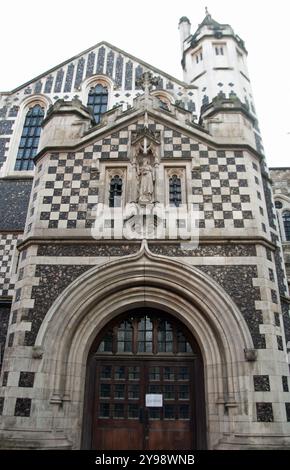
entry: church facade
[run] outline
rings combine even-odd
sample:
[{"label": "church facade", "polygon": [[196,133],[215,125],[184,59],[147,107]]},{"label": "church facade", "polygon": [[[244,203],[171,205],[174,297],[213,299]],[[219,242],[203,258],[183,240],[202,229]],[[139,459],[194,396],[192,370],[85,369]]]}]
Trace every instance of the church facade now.
[{"label": "church facade", "polygon": [[273,188],[274,202],[276,210],[278,223],[284,255],[288,287],[289,289],[290,279],[290,206],[290,167],[278,167],[276,168],[269,168],[270,176],[272,180]]},{"label": "church facade", "polygon": [[290,449],[290,401],[287,344],[290,340],[289,293],[270,178],[266,163],[247,69],[245,45],[229,25],[216,22],[208,12],[194,34],[186,16],[179,21],[184,82],[177,79],[107,43],[102,42],[10,92],[0,94],[0,256],[0,336],[1,342],[0,447],[18,449],[178,449]]}]

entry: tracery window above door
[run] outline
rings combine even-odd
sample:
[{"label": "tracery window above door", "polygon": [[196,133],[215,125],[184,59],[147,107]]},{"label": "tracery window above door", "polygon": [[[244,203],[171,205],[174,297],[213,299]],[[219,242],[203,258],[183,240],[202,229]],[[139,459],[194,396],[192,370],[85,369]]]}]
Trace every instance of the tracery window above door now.
[{"label": "tracery window above door", "polygon": [[108,354],[128,354],[133,355],[160,354],[173,355],[180,354],[184,355],[193,353],[189,339],[182,324],[173,318],[162,314],[153,313],[149,313],[130,315],[117,321],[107,328],[103,334],[97,349],[97,353]]}]

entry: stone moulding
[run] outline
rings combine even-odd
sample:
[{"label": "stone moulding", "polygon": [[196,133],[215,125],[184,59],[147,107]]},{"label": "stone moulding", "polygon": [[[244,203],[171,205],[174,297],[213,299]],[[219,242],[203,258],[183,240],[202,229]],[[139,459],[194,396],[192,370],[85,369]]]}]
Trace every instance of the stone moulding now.
[{"label": "stone moulding", "polygon": [[[104,263],[87,271],[66,288],[53,304],[46,316],[36,338],[36,347],[41,347],[45,352],[45,358],[41,367],[41,372],[55,379],[50,385],[51,395],[50,403],[60,405],[66,401],[82,403],[84,390],[84,374],[88,352],[98,332],[115,316],[129,309],[144,306],[160,308],[182,320],[194,335],[200,345],[205,363],[206,389],[211,389],[215,383],[211,400],[228,409],[228,414],[239,405],[239,397],[236,392],[235,377],[243,375],[244,349],[252,349],[253,345],[250,333],[240,311],[228,295],[208,276],[199,270],[167,257],[150,253],[147,242],[143,241],[140,250],[136,253]],[[80,423],[82,420],[82,407],[80,409]],[[209,429],[215,424],[209,422]],[[80,376],[83,386],[79,385]],[[235,341],[229,339],[234,335]],[[233,364],[235,371],[233,375]]]}]

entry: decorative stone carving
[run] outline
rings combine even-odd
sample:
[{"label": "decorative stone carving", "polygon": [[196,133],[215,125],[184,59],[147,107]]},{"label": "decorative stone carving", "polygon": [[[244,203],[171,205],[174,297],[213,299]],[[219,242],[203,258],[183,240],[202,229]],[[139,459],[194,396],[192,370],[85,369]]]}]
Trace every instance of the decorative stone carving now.
[{"label": "decorative stone carving", "polygon": [[147,94],[149,94],[149,90],[150,90],[152,86],[157,86],[159,83],[161,79],[160,77],[154,77],[151,72],[147,71],[142,74],[141,78],[136,79],[135,83],[137,87],[141,87],[145,92],[145,96]]},{"label": "decorative stone carving", "polygon": [[148,158],[143,158],[142,165],[138,163],[138,175],[139,179],[138,190],[138,200],[139,204],[144,205],[148,204],[153,202],[154,186],[155,177],[154,174],[154,168],[150,164]]},{"label": "decorative stone carving", "polygon": [[167,174],[169,179],[175,175],[179,178],[184,178],[184,169],[182,168],[178,168],[175,167],[167,169]]},{"label": "decorative stone carving", "polygon": [[147,124],[146,114],[145,116],[145,125],[136,132],[132,132],[131,139],[132,144],[131,151],[131,164],[136,177],[134,180],[136,183],[134,201],[142,206],[146,206],[146,205],[154,202],[154,187],[156,170],[159,164],[160,159],[159,155],[160,137],[160,133],[151,131]]},{"label": "decorative stone carving", "polygon": [[245,355],[245,359],[250,362],[253,362],[257,360],[257,350],[255,349],[245,349],[244,351]]},{"label": "decorative stone carving", "polygon": [[35,359],[42,359],[44,352],[43,348],[40,346],[34,346],[32,350],[32,358]]}]

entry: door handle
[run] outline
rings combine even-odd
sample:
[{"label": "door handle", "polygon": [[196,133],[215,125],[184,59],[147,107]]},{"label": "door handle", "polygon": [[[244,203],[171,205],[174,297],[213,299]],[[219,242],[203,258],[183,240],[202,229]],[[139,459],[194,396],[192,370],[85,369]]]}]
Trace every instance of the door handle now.
[{"label": "door handle", "polygon": [[140,408],[139,411],[139,421],[140,423],[144,423],[145,421],[145,417],[144,408]]},{"label": "door handle", "polygon": [[139,411],[139,422],[143,424],[148,424],[149,420],[148,415],[148,410],[143,408],[140,408]]}]

